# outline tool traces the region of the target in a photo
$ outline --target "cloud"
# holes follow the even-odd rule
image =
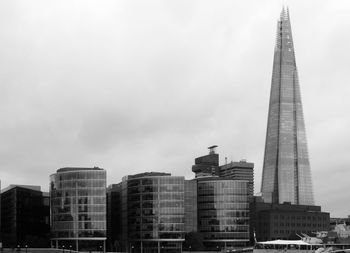
[[[168,171],[174,174],[192,177],[191,166],[195,157],[205,154],[208,146],[218,144],[221,159],[238,160],[245,158],[255,163],[255,191],[258,192],[260,187],[276,25],[281,7],[280,3],[268,1],[231,2],[193,1],[164,2],[160,1],[73,1],[36,1],[29,3],[22,1],[5,1],[0,4],[0,114],[2,121],[0,128],[0,156],[2,163],[0,178],[4,186],[14,183],[42,185],[47,191],[49,175],[62,166],[100,166],[107,169],[109,183],[118,183],[123,175],[148,171]],[[338,216],[345,216],[350,206],[346,202],[346,182],[349,148],[348,86],[349,80],[347,65],[349,38],[345,32],[350,25],[347,16],[349,5],[344,0],[334,3],[330,1],[302,2],[290,0],[288,4],[291,12],[292,26],[303,101],[316,199],[327,210]]]

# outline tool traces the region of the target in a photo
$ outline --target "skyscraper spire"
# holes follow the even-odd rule
[[[261,190],[265,202],[277,203],[290,202],[294,204],[314,205],[314,202],[308,153],[303,113],[293,42],[289,13],[289,10],[283,7],[277,26],[277,30],[276,43],[274,51],[274,57],[267,128],[264,159],[262,185]]]

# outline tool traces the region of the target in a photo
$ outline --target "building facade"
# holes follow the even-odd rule
[[[195,158],[195,163],[192,167],[192,171],[195,173],[195,177],[212,176],[218,175],[219,171],[219,156],[216,152],[215,154],[216,145],[210,147],[208,147],[209,151],[209,154],[207,155]]]
[[[277,25],[277,34],[275,47],[268,118],[263,169],[262,185],[261,190],[265,202],[272,203],[280,203],[289,202],[293,204],[306,205],[314,205],[314,200],[306,136],[302,104],[293,41],[289,14],[288,10],[283,9]]]
[[[249,245],[249,209],[248,182],[246,181],[228,179],[217,177],[206,177],[197,179],[197,201],[198,223],[198,232],[202,234],[204,246],[205,246],[207,250],[220,250],[239,247],[243,247]]]
[[[322,212],[320,206],[296,205],[289,203],[279,204],[275,204],[259,202],[252,203],[252,216],[251,229],[255,232],[256,240],[263,241],[281,239],[299,239],[298,235],[307,234],[310,236],[315,236],[315,232],[325,231],[329,231],[330,223],[329,225],[330,215],[326,212]]]
[[[49,221],[49,201],[48,194],[43,193],[40,188],[40,186],[18,185],[11,185],[3,190],[1,196],[1,230],[3,246],[6,247],[18,247],[16,246],[25,247],[45,247],[49,247],[49,234],[50,230]]]
[[[121,208],[122,200],[122,184],[121,183],[117,184],[113,184],[107,187],[107,251],[116,252],[121,251],[126,248],[126,244],[122,239],[122,206]]]
[[[56,173],[50,176],[51,217],[51,235],[52,233],[51,243],[52,247],[70,249],[80,251],[100,251],[105,250],[106,232],[106,171],[98,167],[90,168],[84,168],[68,167],[59,169]]]
[[[1,215],[1,179],[0,181],[0,248],[3,248],[2,231]]]
[[[123,240],[127,241],[127,251],[132,252],[156,252],[181,252],[184,239],[184,177],[175,176],[165,173],[149,172],[151,173],[143,173],[124,177],[122,183],[122,202]]]
[[[219,173],[220,177],[224,177],[236,180],[243,180],[248,181],[248,191],[250,199],[252,199],[254,194],[254,163],[247,162],[246,160],[242,160],[238,162],[231,162],[227,164],[220,166],[220,168]]]
[[[184,210],[185,232],[188,233],[193,232],[197,232],[198,230],[198,224],[197,203],[197,181],[198,180],[195,179],[191,180],[185,180],[184,187],[185,187],[184,204]]]

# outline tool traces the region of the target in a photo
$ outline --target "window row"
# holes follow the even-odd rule
[[[86,229],[90,230],[92,229],[105,230],[106,228],[106,223],[105,221],[95,222],[86,221],[82,222],[54,222],[52,228],[53,231],[62,230],[73,230],[80,229],[78,230]]]
[[[59,214],[70,214],[72,215],[80,213],[93,213],[97,212],[98,213],[102,212],[106,212],[106,205],[81,205],[79,206],[53,206],[51,207],[53,216],[54,215]]]
[[[90,237],[106,237],[106,230],[79,230],[77,231],[53,231],[53,238],[57,237],[58,238],[65,238]]]
[[[213,218],[211,217],[218,218],[220,217],[225,218],[244,217],[249,217],[249,211],[236,211],[218,210],[205,210],[203,211],[199,210],[198,214],[199,218]]]
[[[247,203],[248,201],[248,196],[246,195],[239,196],[235,195],[226,195],[208,196],[204,196],[198,195],[198,203],[205,203],[224,202],[229,203],[227,202],[234,203]]]
[[[106,197],[104,196],[93,197],[89,196],[90,197],[85,196],[83,197],[70,197],[52,198],[51,201],[51,205],[53,206],[72,205],[80,204],[81,205],[89,205],[102,204],[106,204]]]
[[[103,187],[99,187],[97,188],[90,188],[74,189],[54,190],[50,192],[51,199],[52,198],[68,197],[72,197],[89,196],[87,197],[94,196],[101,196],[105,197],[106,195],[106,189]]]
[[[76,180],[62,181],[58,183],[58,187],[55,188],[58,189],[69,189],[84,188],[101,187],[105,188],[106,186],[106,180],[100,179],[99,180],[95,179],[83,180],[83,179],[81,180]]]
[[[203,235],[204,239],[210,240],[211,239],[249,239],[249,232],[202,232],[204,233],[200,233]]]
[[[55,222],[71,222],[73,223],[79,221],[94,221],[92,222],[99,221],[106,221],[106,217],[105,212],[101,212],[103,213],[77,214],[78,215],[67,214],[58,214],[54,213],[52,217],[52,221]]]
[[[210,210],[222,209],[227,210],[249,210],[249,203],[233,203],[221,202],[218,202],[214,203],[198,203],[198,209],[203,210],[207,209]]]

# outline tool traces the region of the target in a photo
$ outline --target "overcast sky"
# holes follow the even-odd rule
[[[245,1],[85,1],[22,1],[0,1],[0,153],[2,189],[10,184],[36,184],[48,191],[49,176],[62,166],[98,166],[107,169],[109,183],[118,183],[124,175],[150,171],[162,171],[193,178],[191,168],[195,157],[207,154],[207,146],[217,144],[221,161],[246,159],[255,163],[255,193],[260,191],[276,25],[283,4],[289,6],[302,96],[316,203],[320,205],[334,217],[350,215],[350,73],[350,1],[273,1],[269,0]]]

